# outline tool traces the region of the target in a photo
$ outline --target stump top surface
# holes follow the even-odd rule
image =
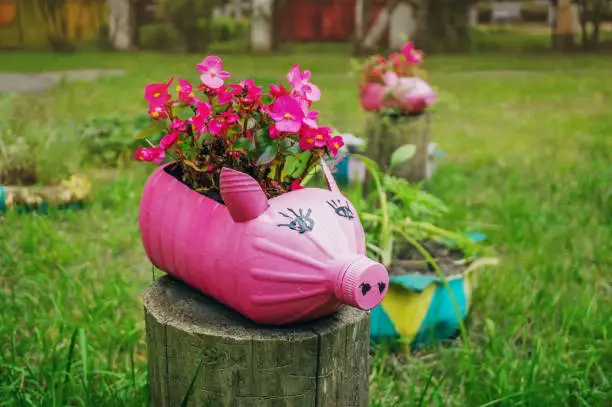
[[[349,325],[357,324],[368,316],[366,312],[347,306],[341,308],[336,313],[318,320],[284,326],[268,326],[257,324],[215,300],[192,288],[185,283],[165,275],[157,280],[144,291],[144,305],[147,312],[163,325],[169,325],[180,330],[198,334],[215,335],[239,339],[276,340],[290,336],[295,340],[305,339],[341,329]]]

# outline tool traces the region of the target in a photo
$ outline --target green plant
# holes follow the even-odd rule
[[[455,242],[463,251],[468,258],[478,254],[479,247],[463,235],[442,228],[435,225],[448,210],[444,203],[436,197],[409,183],[404,179],[390,175],[393,167],[409,160],[414,156],[416,149],[414,145],[407,144],[398,148],[391,157],[387,172],[382,172],[378,164],[365,156],[357,155],[365,164],[375,186],[374,190],[361,202],[361,206],[358,210],[366,232],[366,241],[369,255],[380,260],[386,266],[390,266],[394,259],[400,254],[400,250],[406,243],[413,246],[422,254],[428,251],[421,245],[424,240],[433,240],[443,243],[450,241]],[[352,202],[360,202],[356,198]]]
[[[101,117],[93,117],[80,126],[79,134],[83,141],[88,157],[88,161],[95,165],[115,166],[119,164],[130,156],[132,151],[140,143],[132,137],[139,132],[142,128],[148,125],[150,120],[148,115],[144,114],[134,117],[114,115]]]
[[[211,20],[212,32],[212,41],[217,42],[225,42],[235,40],[248,38],[249,32],[249,24],[248,20],[228,17],[219,17]]]

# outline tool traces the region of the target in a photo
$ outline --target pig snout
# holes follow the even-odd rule
[[[335,294],[339,301],[347,305],[355,307],[364,310],[369,310],[374,308],[381,302],[385,295],[388,287],[389,279],[387,269],[381,264],[373,261],[365,256],[360,255],[348,263],[344,272],[340,274],[336,285]]]

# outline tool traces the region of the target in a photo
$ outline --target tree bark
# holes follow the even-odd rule
[[[163,276],[144,292],[144,301],[151,401],[151,407],[172,407],[184,405],[197,406],[232,407],[236,406],[265,407],[367,407],[369,403],[368,379],[369,317],[367,313],[345,306],[331,316],[311,322],[281,327],[265,327],[247,320],[228,308],[192,289],[182,282]]]
[[[109,40],[114,49],[120,51],[125,51],[131,49],[133,45],[134,35],[134,12],[130,0],[108,0],[109,10]]]
[[[470,36],[470,9],[473,4],[473,0],[460,0],[456,1],[444,0],[420,0],[416,8],[416,16],[415,20],[418,22],[414,37],[414,41],[417,46],[427,52],[447,52],[468,51],[471,45]]]

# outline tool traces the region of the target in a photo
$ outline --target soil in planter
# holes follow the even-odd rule
[[[412,245],[407,244],[400,248],[395,260],[390,264],[389,273],[391,276],[396,275],[418,274],[428,276],[436,276],[438,275],[434,267],[426,261],[423,255]],[[466,268],[466,264],[463,251],[457,248],[451,248],[440,243],[431,240],[419,243],[428,251],[431,256],[437,263],[443,274],[448,278],[462,274]]]

